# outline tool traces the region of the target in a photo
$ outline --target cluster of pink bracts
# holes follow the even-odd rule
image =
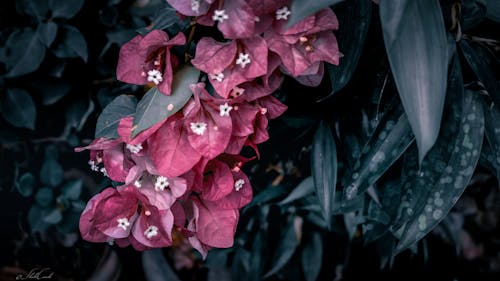
[[[191,60],[193,66],[206,74],[216,94],[210,95],[205,88],[205,83],[191,84],[190,89],[194,95],[180,111],[132,138],[133,117],[121,118],[118,128],[119,139],[98,139],[76,151],[91,150],[90,168],[104,173],[114,181],[126,183],[116,188],[107,188],[90,200],[80,219],[80,230],[84,239],[94,242],[113,242],[120,246],[132,245],[137,250],[170,246],[172,242],[172,230],[179,231],[204,257],[210,247],[232,247],[240,209],[252,200],[252,189],[248,178],[239,168],[249,160],[239,155],[244,145],[257,149],[256,145],[269,139],[267,131],[268,120],[279,117],[287,108],[271,95],[282,83],[282,73],[292,76],[302,83],[311,86],[319,84],[323,76],[325,61],[338,65],[339,54],[335,37],[332,31],[338,28],[337,18],[330,9],[323,10],[285,30],[285,25],[291,12],[286,1],[264,0],[167,0],[181,15],[193,17],[199,25],[216,25],[227,40],[221,43],[207,37],[200,39],[197,45],[195,58]],[[171,47],[185,44],[186,38],[181,32],[170,39],[164,31],[154,30],[144,36],[137,36],[121,48],[117,72],[118,79],[127,83],[140,84],[154,83],[163,94],[170,95],[174,70],[179,66],[178,58],[169,52]]]

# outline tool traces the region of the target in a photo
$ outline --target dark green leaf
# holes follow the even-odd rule
[[[65,115],[66,119],[66,125],[67,127],[76,129],[77,132],[81,131],[87,120],[89,116],[94,110],[95,106],[94,107],[94,102],[90,99],[87,100],[81,99],[74,102],[69,105],[66,109]]]
[[[424,157],[434,144],[437,138],[440,127],[446,90],[447,69],[449,60],[446,32],[438,0],[417,1],[411,0],[385,0],[380,2],[380,14],[385,44],[391,68],[403,105],[408,116],[408,120],[415,135],[419,153],[419,163],[421,163]]]
[[[271,264],[271,269],[265,274],[263,278],[267,278],[278,272],[282,268],[286,265],[293,255],[298,244],[298,242],[295,230],[294,221],[295,220],[291,219],[287,227],[282,234],[280,241],[273,256]]]
[[[132,135],[134,137],[141,132],[164,120],[179,111],[187,102],[192,95],[192,93],[189,86],[197,82],[200,72],[192,66],[184,66],[175,73],[172,88],[172,92],[170,96],[168,96],[162,93],[155,87],[151,88],[145,95],[138,104],[136,113],[134,117],[134,125]],[[172,110],[166,110],[172,104]]]
[[[42,207],[47,207],[52,203],[53,197],[53,191],[49,188],[43,187],[45,188],[40,188],[37,192],[35,196],[35,199],[38,205]]]
[[[303,270],[306,281],[315,281],[319,275],[323,261],[323,241],[320,233],[315,231],[311,233],[310,239],[306,243],[302,251],[301,259],[302,265]]]
[[[462,16],[461,29],[465,31],[471,30],[480,24],[486,16],[486,4],[485,0],[469,0],[461,2],[461,12]]]
[[[286,194],[287,194],[288,191],[286,187],[287,186],[281,185],[277,186],[269,186],[257,194],[250,203],[245,208],[245,210],[250,208],[254,206],[261,205],[268,202],[281,197]]]
[[[25,197],[32,195],[36,182],[36,180],[32,173],[28,172],[20,176],[16,183],[16,188],[21,195]]]
[[[56,224],[62,221],[62,214],[60,210],[58,208],[54,208],[45,216],[43,217],[43,221],[49,224]]]
[[[43,232],[47,229],[49,225],[48,224],[44,222],[43,217],[47,215],[49,211],[40,207],[37,205],[31,205],[33,206],[29,209],[27,218],[30,226],[31,230],[32,233],[39,232]]]
[[[117,281],[121,275],[122,266],[120,259],[118,255],[111,247],[106,247],[93,273],[88,279],[90,281]]]
[[[144,270],[145,276],[147,281],[162,281],[166,280],[173,281],[180,281],[179,277],[178,277],[165,258],[161,249],[151,249],[153,250],[144,251],[142,254],[142,263]]]
[[[427,200],[425,206],[416,212],[414,218],[405,228],[402,236],[396,248],[396,252],[400,252],[413,244],[423,237],[435,227],[447,214],[457,201],[467,186],[472,176],[476,166],[483,141],[484,129],[484,120],[482,108],[476,92],[466,91],[466,102],[459,132],[453,146],[453,152],[445,169],[440,171],[434,171],[439,173],[437,178],[432,187],[426,195]]]
[[[108,51],[110,47],[114,44],[121,46],[133,38],[136,34],[133,29],[120,29],[116,30],[111,30],[105,33],[108,40],[107,44],[102,48],[100,55],[100,57],[104,56],[104,54]]]
[[[39,21],[46,18],[48,10],[48,0],[16,0],[15,3],[17,12],[21,14],[25,14],[33,16]]]
[[[500,120],[500,108],[496,104],[490,107],[484,102],[485,120],[485,133],[487,140],[487,146],[483,146],[481,153],[483,158],[479,161],[485,164],[488,169],[500,179],[500,127],[497,120]]]
[[[53,22],[43,22],[38,25],[37,32],[37,34],[40,40],[45,46],[45,47],[49,48],[55,39],[57,34],[57,25]]]
[[[335,93],[342,89],[350,80],[358,63],[360,57],[363,50],[365,39],[368,32],[371,20],[372,8],[372,0],[356,0],[354,1],[347,1],[339,4],[334,8],[340,24],[339,29],[336,33],[338,39],[339,49],[344,55],[341,59],[340,64],[336,66],[329,64],[327,66],[328,72],[332,86],[332,93]]]
[[[40,180],[43,184],[48,185],[52,187],[56,187],[62,183],[63,179],[64,172],[62,166],[58,163],[56,159],[52,158],[46,157],[44,162],[42,165],[40,172]]]
[[[249,263],[251,256],[250,252],[246,250],[242,247],[238,247],[235,251],[234,257],[232,262],[231,271],[231,275],[233,276],[233,280],[240,279],[241,279],[245,280],[246,278],[241,278],[242,277],[246,277],[249,272],[249,267],[250,267]]]
[[[68,94],[71,89],[71,84],[66,80],[56,78],[48,76],[47,77],[35,78],[32,80],[30,80],[30,89],[32,92],[41,96],[41,101],[43,105],[51,105],[59,101],[63,97]]]
[[[280,206],[281,205],[287,204],[307,196],[313,193],[315,189],[314,187],[315,187],[312,177],[308,177],[296,186],[293,190],[286,198],[279,202]]]
[[[302,20],[309,16],[314,14],[319,11],[323,9],[336,4],[344,0],[317,0],[313,1],[303,0],[292,0],[290,9],[291,13],[286,26],[287,28],[291,27]]]
[[[174,25],[179,23],[180,20],[176,10],[169,6],[163,8],[159,11],[158,12],[152,21],[152,23],[150,26],[137,30],[137,32],[143,35],[144,35],[153,30],[158,29],[162,30],[167,29]]]
[[[487,17],[499,23],[500,23],[500,2],[497,0],[486,0],[487,10]]]
[[[78,199],[81,193],[82,189],[82,179],[77,179],[79,180],[75,180],[69,181],[63,185],[61,190],[63,197],[64,195],[67,199],[74,200]]]
[[[264,262],[266,246],[266,240],[265,235],[263,231],[259,231],[256,235],[252,246],[252,250],[249,263],[249,268],[248,281],[258,281],[262,280],[262,269]]]
[[[52,17],[55,18],[59,18],[68,19],[72,18],[76,15],[78,11],[80,11],[84,3],[84,0],[49,0],[49,5],[52,12]]]
[[[72,26],[68,25],[64,25],[58,30],[61,35],[57,41],[53,49],[55,55],[60,58],[74,58],[81,57],[85,63],[88,58],[88,53],[87,44],[85,39],[78,29]]]
[[[459,44],[463,54],[471,68],[484,86],[488,92],[491,98],[496,104],[500,105],[500,86],[496,77],[495,78],[494,70],[492,66],[493,64],[497,63],[495,58],[485,50],[481,46],[474,42],[470,42],[470,43],[465,40],[461,40]]]
[[[24,29],[19,29],[10,34],[5,45],[5,63],[7,67],[7,77],[12,77],[19,76],[30,73],[38,69],[45,56],[46,48],[34,30],[30,28],[22,28]]]
[[[95,134],[95,138],[118,138],[117,128],[121,118],[133,115],[135,112],[137,104],[137,100],[134,96],[126,95],[121,95],[116,98],[110,103],[104,109],[99,117],[97,121]]]
[[[5,120],[15,127],[20,127],[27,128],[33,130],[35,127],[35,123],[37,114],[34,102],[29,93],[23,90],[19,89],[7,89],[3,100],[2,101],[2,114]]]
[[[344,200],[350,200],[363,193],[381,177],[389,168],[407,149],[414,142],[414,136],[405,114],[398,109],[393,111],[389,111],[381,120],[362,151],[361,159],[355,164],[352,176],[352,180],[348,186],[343,192]]]
[[[311,170],[317,197],[325,219],[328,225],[330,224],[333,209],[333,205],[335,198],[335,194],[337,178],[337,154],[335,141],[330,128],[323,122],[321,122],[315,134],[312,145],[311,160]]]

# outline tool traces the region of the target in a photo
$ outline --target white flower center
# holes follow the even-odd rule
[[[190,123],[190,128],[195,134],[199,135],[203,135],[206,130],[207,126],[207,124],[203,122],[194,122]]]
[[[151,70],[147,72],[148,78],[147,76],[147,81],[152,82],[156,85],[163,81],[162,74],[160,71],[156,70]]]
[[[108,177],[108,175],[107,171],[103,166],[101,169],[100,167],[100,172],[106,177]]]
[[[142,144],[133,145],[131,144],[127,144],[126,147],[131,153],[136,154],[142,150],[143,149]]]
[[[220,117],[229,116],[230,111],[234,108],[232,106],[228,105],[227,101],[225,104],[219,106],[220,112],[220,116],[222,116]]]
[[[284,6],[276,11],[276,20],[287,20],[289,15],[292,14],[287,6]]]
[[[191,0],[191,10],[195,12],[199,12],[200,5],[200,1],[198,0]]]
[[[237,60],[236,59],[236,64],[242,66],[240,67],[245,68],[246,66],[246,65],[251,63],[251,59],[249,58],[249,54],[239,53],[239,56]]]
[[[123,230],[127,230],[127,227],[130,226],[130,222],[129,222],[128,218],[120,218],[117,221],[118,223],[117,227],[121,227]]]
[[[142,181],[139,179],[138,179],[134,181],[134,186],[137,188],[141,188],[142,186]]]
[[[91,160],[89,160],[88,163],[90,165],[90,169],[93,171],[99,171],[99,168],[95,161]]]
[[[149,239],[150,239],[155,236],[158,235],[158,227],[157,227],[153,225],[152,225],[148,227],[144,233],[145,236]]]
[[[155,185],[155,190],[158,191],[162,191],[167,187],[169,186],[169,183],[167,178],[163,176],[160,176],[156,178]]]
[[[213,80],[217,80],[218,82],[222,82],[225,77],[223,73],[219,73],[217,74],[209,74],[209,77]]]
[[[217,21],[221,23],[228,19],[228,15],[226,14],[225,10],[215,10],[213,16],[212,15],[212,20]]]
[[[238,179],[234,184],[234,187],[236,191],[242,190],[241,189],[245,183],[246,182],[242,179]]]

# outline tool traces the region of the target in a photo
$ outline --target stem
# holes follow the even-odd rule
[[[196,22],[197,21],[193,20],[191,22],[191,29],[189,34],[188,39],[185,46],[186,47],[185,56],[185,61],[186,63],[190,61],[191,57],[189,54],[189,51],[191,43],[193,40],[196,29]]]

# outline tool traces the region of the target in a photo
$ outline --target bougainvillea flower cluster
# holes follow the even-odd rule
[[[306,85],[317,85],[323,76],[324,62],[338,64],[339,54],[333,30],[337,29],[338,23],[332,11],[327,9],[306,18],[289,28],[284,27],[292,11],[288,7],[288,1],[252,0],[217,1],[213,0],[167,0],[181,15],[193,17],[195,24],[216,26],[225,40],[203,37],[196,42],[195,57],[188,62],[202,73],[202,82],[192,83],[186,91],[193,93],[181,109],[135,135],[134,115],[122,117],[119,121],[116,138],[99,138],[76,151],[90,150],[90,167],[122,185],[104,189],[89,201],[81,217],[80,230],[84,239],[94,242],[108,242],[123,246],[131,245],[138,250],[171,246],[173,230],[182,235],[204,256],[211,247],[232,247],[240,210],[252,200],[252,189],[249,179],[240,167],[251,160],[240,155],[245,145],[258,152],[257,145],[268,140],[267,123],[285,112],[286,106],[271,95],[279,88],[285,73]],[[165,96],[175,95],[172,82],[182,60],[171,52],[171,48],[186,44],[186,37],[182,32],[171,36],[161,30],[154,30],[145,35],[138,35],[121,48],[117,71],[117,78],[126,83],[154,86]],[[163,110],[170,111],[175,107],[171,104]]]

